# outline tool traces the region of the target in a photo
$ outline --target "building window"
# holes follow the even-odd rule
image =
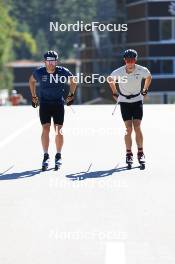
[[[161,20],[160,23],[160,40],[170,40],[174,37],[172,35],[173,31],[172,33],[173,20]]]
[[[170,19],[172,20],[160,20],[159,29],[159,36],[160,40],[175,40],[175,19]]]
[[[173,19],[172,22],[172,37],[175,41],[175,19]]]
[[[156,60],[151,60],[150,63],[150,69],[153,74],[160,74],[160,61]]]
[[[161,71],[162,75],[164,72],[166,74],[173,73],[173,60],[162,60],[161,63]]]
[[[150,63],[150,69],[153,74],[172,74],[173,72],[173,60],[151,60]]]

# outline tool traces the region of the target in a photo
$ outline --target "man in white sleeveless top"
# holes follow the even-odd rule
[[[124,54],[124,59],[125,65],[113,71],[108,79],[109,84],[113,93],[113,97],[120,105],[122,117],[126,127],[125,141],[126,149],[126,164],[132,164],[133,160],[132,145],[132,141],[131,137],[133,129],[133,127],[136,135],[136,142],[138,149],[137,157],[140,164],[145,164],[145,158],[143,150],[143,137],[141,129],[141,122],[143,115],[143,97],[147,94],[149,86],[150,86],[152,77],[148,69],[145,67],[136,64],[137,58],[138,56],[136,51],[132,49],[127,49]],[[143,79],[145,79],[143,89],[141,88],[141,84]],[[117,82],[119,83],[119,87],[117,90],[115,84]]]

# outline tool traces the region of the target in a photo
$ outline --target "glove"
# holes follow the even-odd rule
[[[72,93],[70,93],[67,98],[66,101],[67,106],[69,106],[73,104],[74,100],[74,94]]]
[[[119,96],[117,93],[113,93],[112,95],[115,101],[117,101]]]
[[[37,107],[39,106],[39,101],[38,97],[34,96],[36,97],[32,97],[32,107],[36,108]]]
[[[148,90],[147,89],[143,89],[141,93],[143,96],[146,96],[148,92]]]

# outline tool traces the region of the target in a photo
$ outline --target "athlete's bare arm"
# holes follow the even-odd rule
[[[66,100],[67,105],[69,105],[73,103],[75,91],[76,91],[77,85],[76,80],[74,76],[70,76],[72,77],[69,77],[70,83],[70,91],[68,96]]]
[[[116,84],[115,84],[117,80],[116,76],[115,79],[115,81],[110,75],[107,80],[109,84],[112,91],[113,97],[117,102],[118,95],[117,97],[117,91]]]
[[[36,81],[34,77],[33,76],[32,74],[29,79],[29,85],[32,97],[36,97]]]
[[[109,76],[107,81],[108,81],[109,84],[113,94],[117,92],[115,81],[111,76]],[[117,82],[117,79],[116,80]]]
[[[143,91],[148,91],[149,88],[152,81],[152,76],[151,75],[149,76],[146,78],[145,77],[145,81]]]
[[[76,82],[75,78],[74,77],[70,77],[70,93],[74,94],[76,90],[77,85]]]

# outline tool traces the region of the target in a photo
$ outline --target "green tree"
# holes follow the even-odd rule
[[[45,52],[46,52],[48,48],[48,44],[45,33],[44,32],[41,28],[39,31],[38,29],[38,34],[36,36],[36,41],[37,47],[39,47],[38,51],[35,57],[36,59],[40,60]]]
[[[2,1],[3,0],[0,0],[0,33],[1,31],[0,38],[0,89],[3,89],[8,88],[12,81],[12,76],[9,71],[8,72],[6,68],[5,65],[12,57],[12,54],[11,49],[12,51],[13,42],[11,37],[15,29],[13,22],[10,17],[9,17],[7,8],[4,5]]]
[[[73,44],[77,38],[78,32],[49,32],[49,23],[50,21],[54,22],[58,21],[60,23],[74,23],[77,21],[91,22],[96,14],[96,4],[97,0],[88,0],[84,1],[80,0],[54,0],[50,1],[34,0],[25,0],[25,2],[22,0],[10,0],[13,7],[11,10],[11,16],[19,20],[19,25],[23,24],[27,24],[29,28],[29,32],[33,35],[37,43],[37,47],[38,53],[34,58],[39,58],[39,56],[42,52],[44,47],[47,49],[55,49],[61,51],[61,57],[68,58],[71,52],[72,54]]]
[[[9,16],[9,7],[5,4],[3,0],[0,0],[0,54],[0,89],[4,89],[8,88],[10,89],[12,85],[12,74],[8,68],[7,70],[6,64],[15,57],[14,48],[18,49],[19,46],[22,45],[32,54],[36,53],[36,45],[34,40],[29,33],[25,32],[21,32],[17,31],[17,22]]]

